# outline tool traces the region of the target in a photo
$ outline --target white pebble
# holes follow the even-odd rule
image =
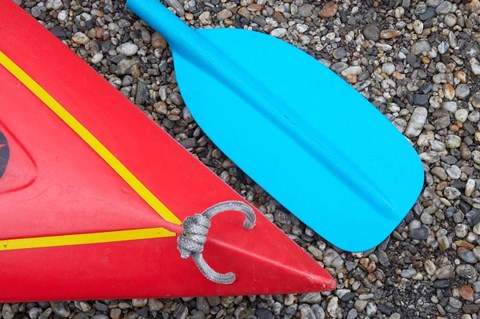
[[[98,64],[103,58],[103,54],[100,52],[96,53],[91,59],[91,62],[94,64]]]
[[[127,56],[132,56],[136,54],[138,50],[138,46],[132,43],[128,42],[129,43],[124,43],[117,47],[117,52],[121,54],[123,54]]]
[[[461,139],[459,136],[455,135],[448,135],[446,138],[445,145],[446,143],[447,148],[454,149],[452,148],[457,148],[459,147],[461,143]]]
[[[418,136],[422,132],[428,113],[427,109],[423,107],[416,107],[411,117],[405,132],[405,135],[409,137],[414,137]]]
[[[67,21],[68,17],[68,15],[66,11],[67,10],[62,10],[58,13],[57,17],[58,21],[63,23]]]
[[[480,65],[479,61],[475,58],[471,58],[469,62],[472,69],[472,72],[476,75],[480,75]]]
[[[465,190],[465,195],[469,197],[472,195],[475,190],[476,185],[476,181],[473,179],[468,179]],[[476,234],[480,234],[480,233],[475,232]]]
[[[287,29],[283,28],[276,28],[271,31],[270,34],[271,35],[278,38],[283,38],[287,33]]]
[[[455,113],[455,119],[458,121],[462,122],[462,123],[466,121],[468,117],[468,110],[466,109],[458,109]]]
[[[384,72],[388,75],[390,75],[394,73],[395,69],[395,65],[392,63],[386,63],[384,64],[383,64],[382,68],[383,72]]]
[[[413,26],[415,33],[420,34],[424,33],[423,32],[424,27],[423,22],[419,20],[415,20],[413,23]]]

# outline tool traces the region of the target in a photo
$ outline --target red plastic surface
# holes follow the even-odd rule
[[[72,246],[5,251],[0,251],[0,301],[161,297],[211,295],[267,294],[316,291],[333,289],[335,284],[329,274],[260,213],[256,210],[257,224],[250,232],[242,228],[243,215],[232,212],[214,217],[204,253],[205,259],[219,272],[233,271],[238,279],[231,285],[216,284],[205,279],[191,259],[181,259],[176,247],[176,237]],[[165,227],[178,233],[180,229],[166,222],[156,213],[73,131],[7,70],[0,66],[0,129],[9,141],[10,157],[4,174],[0,179],[0,240],[38,236],[97,232],[149,227]],[[221,201],[243,199],[139,110],[92,69],[19,7],[9,0],[0,0],[0,49],[58,101],[95,136],[146,186],[181,220]]]

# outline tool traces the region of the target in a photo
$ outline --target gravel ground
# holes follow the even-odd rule
[[[345,253],[331,246],[280,206],[218,150],[196,125],[184,104],[176,84],[170,50],[164,39],[141,22],[124,7],[124,0],[49,0],[43,1],[15,0],[177,140],[248,200],[256,205],[279,227],[329,270],[337,280],[338,289],[330,293],[200,298],[118,300],[48,303],[3,304],[1,314],[4,319],[23,318],[125,319],[160,317],[187,318],[356,318],[478,318],[480,314],[480,182],[479,178],[480,152],[480,80],[480,0],[337,0],[333,1],[295,0],[210,0],[200,1],[164,0],[193,27],[232,26],[257,30],[279,37],[308,52],[343,77],[362,93],[410,139],[423,160],[426,176],[425,187],[416,205],[388,240],[374,250],[360,254]]]

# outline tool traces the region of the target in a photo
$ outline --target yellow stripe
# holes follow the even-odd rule
[[[67,246],[78,245],[104,243],[108,243],[126,241],[170,237],[175,236],[175,233],[160,227],[158,228],[150,228],[130,230],[92,233],[86,234],[79,234],[41,237],[4,240],[0,240],[0,251],[7,251],[25,249]]]
[[[90,146],[125,182],[166,221],[179,225],[182,224],[180,220],[160,201],[115,157],[111,152],[76,119],[46,91],[0,50],[0,63],[56,114]]]

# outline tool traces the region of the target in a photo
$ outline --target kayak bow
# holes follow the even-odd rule
[[[164,131],[36,21],[10,0],[0,0],[0,134],[0,246],[0,281],[6,289],[0,289],[0,302],[52,300],[66,300],[260,294],[267,294],[329,290],[336,286],[333,278],[288,237]],[[209,208],[203,215],[209,219],[218,212],[216,204],[238,202],[240,206],[223,206],[226,213],[212,219],[203,253],[204,259],[212,269],[223,274],[231,272],[237,277],[221,284],[207,279],[199,270],[202,256],[192,256],[196,260],[186,259],[192,251],[186,244],[179,253],[177,240],[184,235],[188,218]],[[236,211],[245,206],[256,217],[242,227],[245,217]]]

